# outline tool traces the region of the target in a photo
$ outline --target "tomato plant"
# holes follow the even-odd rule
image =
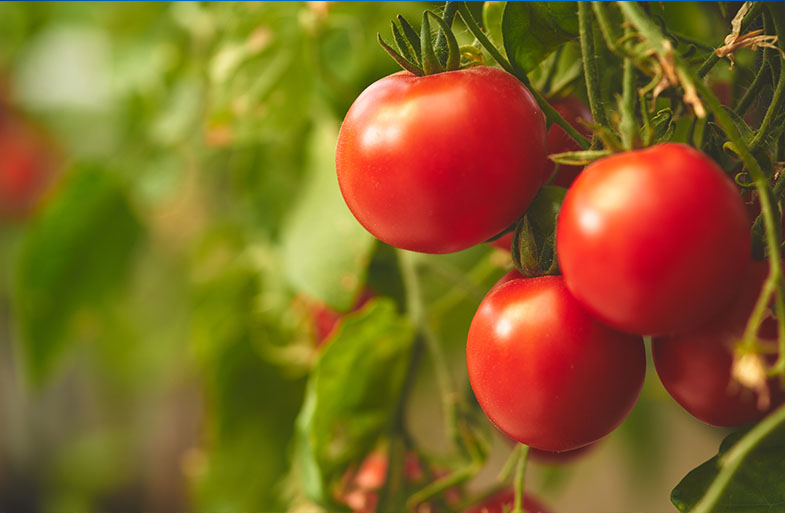
[[[467,342],[467,366],[472,387],[481,406],[493,423],[511,438],[535,448],[551,451],[564,451],[578,448],[598,440],[614,429],[630,411],[640,392],[645,371],[644,347],[641,338],[618,332],[599,323],[572,297],[561,277],[547,277],[512,280],[489,292],[472,320]]]
[[[544,116],[528,90],[511,75],[497,68],[474,67],[466,69],[419,77],[407,72],[400,72],[382,79],[368,87],[355,101],[344,119],[338,139],[336,163],[339,184],[347,205],[361,224],[380,240],[400,248],[429,253],[444,253],[458,251],[485,241],[506,228],[521,215],[538,190],[545,162],[546,137]]]
[[[750,257],[749,225],[743,202],[733,183],[709,157],[686,145],[669,143],[642,150],[623,153],[600,160],[587,167],[568,192],[559,216],[557,236],[558,259],[568,288],[591,312],[612,326],[632,333],[665,334],[687,330],[708,320],[729,303],[739,288]]]
[[[768,263],[756,262],[750,266],[741,292],[730,307],[716,318],[697,329],[687,333],[654,339],[652,345],[653,356],[658,375],[666,389],[674,399],[692,415],[706,423],[718,426],[739,426],[756,422],[785,401],[785,392],[774,377],[765,384],[764,403],[760,404],[761,393],[735,381],[732,372],[734,343],[742,337],[747,322],[768,272]],[[761,339],[772,347],[776,343],[777,323],[771,317],[765,320],[759,331]]]

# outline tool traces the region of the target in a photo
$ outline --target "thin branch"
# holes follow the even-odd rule
[[[521,448],[519,452],[519,457],[517,465],[514,486],[514,506],[511,513],[524,513],[523,506],[523,502],[525,486],[525,474],[529,452],[529,447],[521,443]]]

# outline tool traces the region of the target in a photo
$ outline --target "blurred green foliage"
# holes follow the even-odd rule
[[[297,292],[346,310],[363,283],[375,242],[353,219],[341,200],[334,178],[334,142],[340,120],[357,94],[372,81],[396,70],[371,41],[398,13],[417,19],[423,4],[299,2],[85,4],[4,2],[0,7],[0,83],[10,105],[51,133],[66,159],[55,186],[39,210],[27,222],[0,224],[0,301],[4,306],[0,372],[11,379],[0,391],[0,418],[8,419],[0,435],[0,507],[63,510],[128,509],[283,510],[294,420],[302,404],[306,372],[314,355],[305,308],[298,308]],[[377,281],[389,279],[382,259]],[[150,464],[161,468],[144,478]]]

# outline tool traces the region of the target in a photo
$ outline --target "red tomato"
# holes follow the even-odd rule
[[[502,513],[512,511],[514,503],[514,490],[510,489],[505,489],[493,495],[481,503],[473,506],[463,512],[465,513]],[[522,507],[526,513],[550,513],[537,499],[528,494],[524,494]]]
[[[551,451],[564,451],[578,448],[600,439],[614,429],[631,410],[640,392],[645,372],[645,356],[642,338],[618,332],[599,323],[574,299],[567,289],[561,276],[546,276],[532,279],[515,279],[491,289],[476,312],[469,330],[467,345],[467,364],[470,382],[479,403],[492,422],[511,438],[535,448]]]
[[[785,401],[785,394],[775,377],[767,382],[771,401],[767,408],[760,409],[757,404],[758,394],[734,382],[731,375],[733,345],[742,335],[763,283],[768,273],[768,263],[755,262],[748,272],[741,292],[733,304],[713,321],[690,333],[654,339],[652,345],[654,361],[659,377],[666,389],[677,402],[695,417],[709,424],[728,427],[744,425],[756,422],[777,406]],[[776,319],[768,318],[761,327],[759,336],[776,344],[777,326]]]
[[[338,138],[336,164],[339,184],[347,205],[361,224],[382,241],[400,248],[429,253],[446,253],[461,250],[485,241],[511,225],[526,209],[540,187],[546,151],[546,135],[544,117],[530,92],[511,75],[497,68],[474,67],[463,70],[418,77],[406,72],[395,73],[372,84],[355,101],[346,116]]]
[[[576,97],[567,97],[551,102],[552,107],[572,126],[585,137],[591,138],[592,131],[579,121],[583,120],[589,122],[593,121],[589,108]],[[571,138],[560,126],[553,124],[548,130],[547,134],[548,154],[553,154],[581,150],[580,145]],[[559,170],[550,184],[568,188],[582,170],[584,166],[574,166],[561,164]],[[555,168],[555,163],[547,159],[543,180],[547,182]]]
[[[0,117],[0,218],[23,218],[31,212],[52,180],[55,163],[53,148],[40,133],[24,121],[9,112],[4,112]]]
[[[686,145],[670,143],[615,155],[593,163],[584,170],[567,193],[558,219],[557,236],[557,255],[567,286],[577,299],[596,316],[613,327],[633,333],[662,335],[690,330],[708,320],[729,303],[738,289],[750,259],[750,229],[743,202],[734,184],[709,157]]]
[[[378,500],[378,492],[383,486],[386,478],[388,463],[387,455],[380,451],[375,451],[366,456],[356,473],[348,472],[343,478],[349,481],[345,489],[340,490],[338,500],[351,508],[354,513],[374,513]]]

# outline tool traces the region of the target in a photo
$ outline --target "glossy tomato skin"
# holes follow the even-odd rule
[[[589,109],[581,100],[573,96],[567,97],[551,102],[551,106],[572,126],[582,135],[590,139],[592,132],[581,121],[592,123],[593,119]],[[560,126],[552,124],[547,133],[548,155],[553,154],[581,150],[580,145],[571,138]],[[559,169],[551,184],[568,188],[585,166],[562,165]],[[555,163],[548,159],[545,166],[544,181],[549,179],[555,168]]]
[[[464,513],[503,513],[506,511],[512,511],[515,495],[513,489],[503,489],[479,504],[475,505],[464,511]],[[524,494],[522,507],[526,513],[549,513],[549,510],[542,505],[539,500],[528,494]]]
[[[467,364],[470,383],[479,403],[492,422],[509,437],[535,448],[550,451],[564,451],[578,448],[598,440],[613,430],[631,410],[640,392],[645,372],[645,356],[642,338],[616,331],[598,322],[571,296],[561,276],[546,276],[537,278],[513,279],[489,291],[474,316],[467,339]]]
[[[529,91],[511,75],[497,68],[474,67],[463,70],[418,77],[406,72],[395,73],[372,84],[357,98],[344,119],[337,143],[336,162],[339,185],[348,207],[363,226],[380,240],[397,247],[427,253],[446,253],[461,250],[485,241],[511,225],[528,206],[540,186],[546,152],[546,136],[544,116]]]
[[[768,264],[756,261],[751,265],[741,291],[731,306],[720,314],[717,318],[689,333],[667,337],[655,338],[652,343],[653,357],[656,369],[662,383],[671,396],[686,410],[701,421],[715,426],[732,427],[755,423],[785,401],[785,394],[775,377],[767,382],[771,402],[767,408],[759,409],[757,405],[758,396],[756,392],[746,389],[733,382],[731,374],[733,345],[742,335],[763,283],[768,273]],[[777,335],[777,324],[775,319],[769,317],[760,328],[759,336],[775,343]]]
[[[568,191],[559,216],[557,228],[557,255],[567,286],[579,301],[606,324],[631,333],[662,335],[687,331],[707,321],[730,302],[737,291],[750,260],[750,229],[743,202],[734,184],[708,156],[686,145],[669,143],[642,150],[622,153],[594,162],[583,171]]]

